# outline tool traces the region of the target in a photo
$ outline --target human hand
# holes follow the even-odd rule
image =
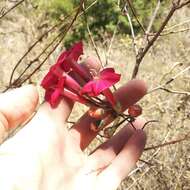
[[[139,130],[134,131],[128,124],[108,141],[102,144],[88,156],[83,151],[98,134],[89,129],[92,121],[88,114],[84,114],[72,128],[68,131],[66,121],[70,114],[74,103],[64,98],[56,109],[51,109],[48,103],[42,104],[33,119],[21,130],[13,137],[9,139],[0,146],[0,189],[7,190],[19,189],[20,190],[58,190],[60,189],[75,190],[81,189],[86,190],[97,190],[101,189],[112,190],[116,189],[120,183],[129,173],[134,167],[142,152],[145,145],[146,137],[145,133],[140,129],[144,124],[145,120],[137,119],[133,125]],[[26,86],[0,95],[0,129],[1,135],[3,135],[5,129],[14,128],[25,121],[34,111],[38,102],[38,94],[36,88],[32,86]],[[134,104],[145,95],[147,89],[143,81],[133,79],[115,93],[116,99],[121,103],[123,111],[130,105]]]

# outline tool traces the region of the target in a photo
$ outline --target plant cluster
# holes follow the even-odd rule
[[[132,123],[136,117],[140,115],[142,111],[141,107],[137,105],[133,105],[129,107],[128,111],[129,115],[122,113],[121,107],[114,96],[110,88],[120,80],[120,74],[115,73],[114,68],[105,68],[102,70],[91,62],[87,65],[83,65],[78,63],[79,58],[83,53],[83,46],[82,41],[73,45],[73,47],[68,50],[61,53],[55,64],[51,67],[49,71],[41,82],[41,86],[45,89],[45,100],[50,103],[51,107],[53,108],[57,106],[62,98],[65,97],[83,104],[91,108],[88,112],[89,116],[95,119],[95,124],[92,124],[91,130],[98,131],[104,129],[104,136],[107,137],[111,137],[115,131],[123,122],[128,121],[135,128]],[[114,126],[103,129],[110,123],[112,119],[117,117],[120,117],[124,119],[119,123],[114,123]]]

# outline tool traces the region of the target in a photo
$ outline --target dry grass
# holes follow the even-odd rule
[[[141,189],[153,190],[156,189],[162,190],[169,189],[182,189],[186,190],[190,189],[190,144],[188,140],[180,143],[153,150],[144,152],[142,159],[147,161],[152,164],[150,166],[139,161],[138,167],[120,186],[119,190],[130,189],[134,190]],[[146,129],[148,137],[147,146],[158,144],[182,137],[190,131],[190,96],[170,93],[159,90],[146,95],[140,103],[143,108],[143,116],[149,120],[154,119],[159,120],[159,123],[149,125]],[[138,77],[146,81],[150,89],[158,86],[161,82],[166,81],[190,65],[190,31],[174,34],[169,36],[161,37],[151,50],[146,56],[141,66]],[[0,21],[0,73],[1,77],[0,84],[1,90],[7,85],[11,70],[14,64],[27,48],[35,36],[37,30],[31,24],[30,19],[17,14],[18,18],[15,20],[10,17],[6,20],[6,24]],[[131,46],[130,39],[126,37],[115,40],[109,56],[109,66],[112,65],[122,74],[122,84],[130,79],[134,63],[134,55]],[[190,71],[187,71],[168,86],[171,89],[190,92]],[[190,11],[185,9],[173,18],[169,25],[177,23],[190,18]],[[54,60],[54,55],[36,76],[32,80],[38,84],[45,71]],[[76,120],[87,108],[76,106],[70,120]],[[177,62],[183,63],[170,73],[166,75],[170,70]],[[86,50],[87,54],[95,54],[91,47],[86,45]],[[101,52],[106,51],[99,46]],[[93,143],[91,149],[97,144]],[[184,26],[190,27],[190,23]],[[104,54],[100,55],[104,58]],[[19,70],[16,72],[19,74]]]

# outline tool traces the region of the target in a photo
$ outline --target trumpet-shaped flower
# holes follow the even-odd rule
[[[56,106],[59,102],[63,96],[69,97],[70,98],[76,101],[80,101],[84,103],[84,99],[77,94],[80,90],[81,88],[78,82],[76,81],[71,77],[67,74],[70,70],[72,70],[80,75],[85,76],[85,72],[86,72],[78,63],[77,65],[77,61],[79,57],[83,52],[83,49],[82,42],[80,42],[75,44],[72,48],[68,50],[63,52],[59,57],[56,63],[52,66],[47,74],[44,78],[41,83],[41,85],[46,91],[45,96],[45,100],[49,102],[52,107],[56,107]]]
[[[100,75],[95,77],[95,78],[84,85],[81,91],[81,94],[86,94],[93,97],[100,95],[102,93],[110,103],[114,106],[116,102],[115,101],[114,97],[110,89],[108,88],[112,86],[120,80],[120,76],[122,75],[115,73],[115,72],[113,68],[105,68],[107,69],[103,69],[99,74]]]
[[[115,73],[115,72],[113,68],[105,68],[107,69],[103,69],[100,73],[98,77],[97,75],[95,78],[84,85],[81,91],[82,94],[88,94],[90,96],[97,96],[105,90],[112,86],[120,80],[120,74]]]

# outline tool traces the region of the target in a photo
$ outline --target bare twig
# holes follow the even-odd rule
[[[190,28],[185,28],[183,29],[178,30],[174,31],[170,31],[168,32],[162,31],[164,32],[159,35],[161,36],[167,36],[168,35],[180,33],[189,31],[190,29]],[[147,35],[152,36],[156,34],[152,34],[150,33]]]
[[[110,42],[108,49],[106,53],[106,61],[105,65],[108,65],[108,61],[112,46],[114,40],[116,35],[118,26],[120,22],[119,20],[118,20],[116,25],[112,36]]]
[[[190,0],[188,0],[176,6],[176,10],[179,9],[180,9],[185,6],[189,4],[190,2]],[[179,2],[180,2],[180,1],[179,0]]]
[[[74,23],[81,11],[82,7],[82,5],[85,0],[81,0],[80,3],[80,5],[74,17],[71,22],[71,24],[70,22],[67,26],[66,24],[66,28],[63,35],[61,32],[62,37],[61,38],[58,42],[53,48],[51,52],[50,50],[50,54],[49,52],[48,54],[44,59],[34,71],[30,73],[27,77],[22,80],[21,79],[21,83],[19,80],[19,85],[21,85],[26,81],[32,77],[41,67],[49,57],[52,54],[62,41],[67,33],[70,29]],[[6,90],[10,88],[9,86]],[[19,78],[15,79],[18,80],[18,79]],[[47,50],[47,47],[46,48]]]
[[[25,57],[29,54],[34,47],[40,42],[42,41],[40,40],[44,40],[43,39],[48,33],[52,31],[56,28],[57,28],[59,24],[56,24],[43,34],[31,45],[27,51],[19,60],[14,67],[11,74],[9,82],[9,86],[11,86],[14,74],[17,68]]]
[[[172,73],[178,66],[182,66],[184,64],[181,62],[176,62],[169,70],[168,72],[164,73],[164,74],[160,80],[160,84],[164,79],[164,78]]]
[[[82,8],[84,15],[85,21],[87,30],[89,35],[90,40],[93,46],[97,56],[99,60],[102,67],[103,69],[104,67],[101,57],[99,53],[98,48],[94,40],[93,36],[89,27],[88,21],[85,10],[85,5],[83,5],[83,10]]]
[[[14,9],[24,2],[26,0],[22,0],[20,1],[13,6],[1,15],[0,18],[1,19],[4,17]]]
[[[145,29],[138,18],[138,17],[134,8],[131,2],[129,1],[131,0],[127,0],[128,5],[131,10],[132,13],[137,22],[144,33],[146,33]]]
[[[166,92],[171,92],[172,94],[172,90],[166,89],[165,86],[166,86],[172,82],[177,78],[183,74],[185,72],[189,70],[190,70],[190,66],[188,66],[188,67],[184,69],[168,80],[163,84],[160,85],[150,90],[147,94],[149,94],[160,89],[163,90],[168,91]],[[185,92],[173,91],[174,93],[183,94],[189,95],[189,92]]]
[[[155,122],[160,122],[157,120],[152,120],[148,121],[143,125],[142,130],[150,123]]]
[[[190,70],[190,66],[188,66],[188,67],[184,69],[177,74],[173,77],[171,78],[172,82],[174,80],[187,71]],[[167,83],[169,83],[168,81]]]
[[[148,35],[150,32],[154,22],[156,18],[158,12],[160,8],[160,4],[161,4],[160,0],[158,0],[157,4],[152,16],[146,31],[146,35]]]
[[[162,31],[165,32],[166,32],[173,29],[177,27],[180,27],[185,24],[190,22],[190,21],[189,17],[188,19],[183,21],[183,22],[173,25],[169,27],[167,27]]]
[[[187,1],[183,3],[179,4],[180,1],[176,3],[174,3],[174,0],[172,6],[168,14],[163,22],[160,27],[158,31],[148,43],[143,49],[140,49],[138,54],[137,57],[134,69],[133,68],[132,78],[136,78],[136,76],[137,76],[140,65],[140,64],[142,61],[144,57],[149,50],[152,46],[154,43],[158,38],[171,18],[175,12],[177,10],[189,4],[190,2],[190,0]]]
[[[163,90],[170,93],[174,94],[185,95],[190,96],[190,92],[184,91],[179,91],[173,90],[166,88],[161,87],[158,89]]]
[[[158,145],[148,147],[143,150],[146,151],[158,148],[170,145],[182,142],[183,141],[190,139],[190,132],[188,133],[182,138],[181,138],[168,142]]]
[[[61,33],[58,34],[47,46],[36,58],[32,60],[20,75],[16,80],[15,78],[13,85],[12,83],[13,77],[16,70],[23,60],[40,41],[41,43],[41,40],[51,32],[57,28],[60,27],[60,29],[58,30],[62,31],[66,26],[67,25],[61,26],[64,21],[68,21],[73,14],[63,17],[65,18],[60,20],[62,21],[53,26],[47,31],[38,38],[29,48],[26,52],[19,60],[16,64],[12,71],[10,79],[8,89],[7,87],[4,91],[8,90],[10,88],[16,84],[21,78],[34,62],[38,61],[41,56],[54,42],[55,41],[61,36]],[[90,4],[86,9],[87,10],[93,6],[97,1],[98,0],[96,0]],[[75,10],[76,10],[80,7],[79,6],[74,9]],[[81,13],[77,16],[81,16],[83,14]]]
[[[3,92],[16,85],[16,86],[20,86],[21,81],[25,81],[29,79],[28,76],[31,76],[29,75],[25,76],[26,80],[24,79],[22,79],[22,77],[25,73],[30,67],[34,62],[39,61],[40,58],[51,45],[60,37],[61,37],[62,33],[67,33],[67,27],[70,25],[68,24],[63,25],[65,26],[61,26],[63,21],[66,20],[70,20],[69,18],[72,14],[70,16],[66,16],[65,18],[60,21],[62,22],[55,25],[46,32],[39,37],[30,47],[26,53],[22,56],[15,66],[12,72],[11,77],[9,84],[9,85]],[[12,84],[12,81],[14,73],[17,68],[21,63],[23,60],[37,44],[38,43],[50,32],[59,27],[60,26],[62,27],[58,30],[63,31],[61,32],[53,39],[51,43],[47,45],[45,49],[43,49],[43,50],[36,58],[31,61],[30,62],[24,70],[19,76],[17,79],[16,78]],[[86,10],[87,10],[93,6],[97,1],[98,0],[94,0],[87,8],[86,6]],[[46,61],[48,59],[49,55],[49,53],[46,58],[42,61],[44,64],[44,60]],[[83,13],[84,12],[80,12],[77,17],[81,16]],[[80,6],[78,6],[75,10],[79,9]]]
[[[126,15],[129,22],[129,24],[131,32],[132,39],[134,50],[134,51],[136,58],[138,54],[138,50],[136,42],[135,35],[132,22],[131,18],[129,14],[128,8],[127,5],[128,7],[127,3],[124,8],[124,14]]]

